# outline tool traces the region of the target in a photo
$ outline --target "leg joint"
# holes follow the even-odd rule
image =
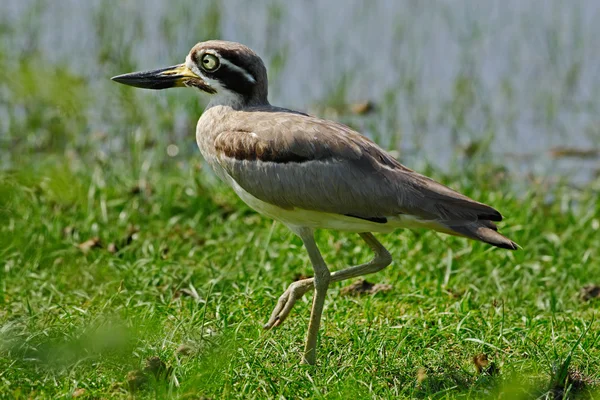
[[[379,264],[383,264],[383,267],[390,265],[392,262],[392,257],[388,250],[386,249],[382,246],[380,250],[376,253],[375,261]]]
[[[327,268],[317,269],[315,268],[314,272],[315,272],[314,280],[316,286],[320,284],[321,283],[329,282],[331,278],[331,274],[329,270]]]

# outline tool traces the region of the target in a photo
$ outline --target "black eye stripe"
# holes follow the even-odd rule
[[[245,56],[240,56],[237,52],[231,51],[220,51],[220,58],[227,61],[245,71],[256,81],[256,76],[249,70],[251,69],[245,66],[248,64],[248,60]]]
[[[251,72],[251,69],[246,67],[249,61],[247,57],[239,54],[238,52],[221,49],[219,49],[218,53],[213,53],[212,51],[194,52],[191,56],[192,60],[197,66],[203,70],[203,59],[204,55],[209,54],[215,56],[219,61],[222,67],[224,63],[223,61],[228,62],[236,66],[247,73],[251,77],[256,81],[257,77]]]
[[[191,53],[191,59],[205,77],[216,80],[227,90],[237,93],[245,99],[251,99],[255,93],[257,80],[248,64],[252,62],[249,58],[234,51],[219,49],[217,55],[211,51],[202,51]],[[219,65],[215,70],[208,70],[205,66],[204,61],[207,54],[211,55],[217,58]]]
[[[249,81],[247,77],[242,70],[238,70],[237,68],[233,68],[225,63],[221,63],[221,67],[217,70],[210,74],[215,79],[221,82],[222,85],[229,90],[240,94],[246,98],[252,94],[254,87],[254,82]]]

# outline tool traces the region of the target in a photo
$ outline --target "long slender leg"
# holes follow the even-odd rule
[[[331,274],[331,282],[336,282],[360,276],[377,272],[391,264],[392,260],[390,253],[385,248],[371,233],[360,233],[361,238],[368,244],[375,254],[374,258],[367,263],[337,271]],[[280,325],[286,319],[297,300],[299,299],[314,286],[314,278],[309,278],[292,283],[280,298],[269,320],[263,327],[267,329]]]
[[[303,241],[306,248],[314,270],[314,296],[310,319],[302,362],[306,364],[314,365],[316,360],[316,352],[318,333],[325,299],[330,280],[330,272],[323,259],[314,239],[314,232],[310,229],[300,229],[298,232]]]

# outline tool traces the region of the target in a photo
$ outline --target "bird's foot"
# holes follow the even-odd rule
[[[306,279],[298,281],[292,283],[279,299],[277,304],[268,321],[263,327],[269,329],[281,325],[291,311],[295,302],[301,298],[306,293],[313,288],[314,278]]]

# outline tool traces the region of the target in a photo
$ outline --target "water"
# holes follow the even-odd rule
[[[110,106],[111,82],[106,78],[125,71],[117,69],[117,62],[98,63],[98,54],[105,52],[108,59],[128,58],[136,69],[147,69],[180,63],[194,43],[217,37],[242,42],[262,55],[270,72],[271,103],[332,116],[327,106],[371,100],[377,104],[377,112],[367,117],[332,114],[373,137],[386,148],[399,151],[400,160],[416,168],[424,160],[441,169],[449,166],[469,143],[490,140],[494,160],[507,165],[514,171],[566,177],[576,182],[588,181],[600,168],[599,159],[552,159],[548,151],[554,147],[600,148],[600,72],[600,23],[600,3],[595,0],[568,1],[560,0],[524,1],[520,0],[406,1],[385,0],[368,2],[355,0],[288,2],[282,0],[203,2],[187,0],[174,3],[155,0],[101,1],[63,0],[59,1],[3,0],[0,6],[1,22],[12,29],[1,38],[9,55],[35,47],[49,63],[65,65],[85,77],[95,89],[95,102]],[[110,130],[111,120],[92,111],[91,130]],[[190,139],[189,124],[179,123],[177,137]],[[143,96],[156,99],[156,93]]]

